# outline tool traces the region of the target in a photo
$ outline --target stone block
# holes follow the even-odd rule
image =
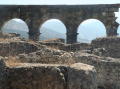
[[[96,78],[96,72],[93,66],[92,66],[85,64],[80,63],[76,63],[76,64],[71,65],[68,71],[68,89],[97,89]]]
[[[28,65],[30,64],[25,64],[28,66],[26,66],[22,67],[24,66],[19,67],[11,68],[7,71],[9,71],[8,75],[7,84],[8,82],[7,87],[7,89],[65,89],[65,85],[66,85],[65,81],[64,76],[60,70],[57,66],[43,65],[39,65],[35,64],[38,66],[32,66],[32,63],[29,67]]]

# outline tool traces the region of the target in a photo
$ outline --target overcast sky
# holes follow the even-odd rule
[[[120,3],[120,0],[1,0],[0,3],[1,4],[40,4],[38,5],[43,4],[111,4]]]

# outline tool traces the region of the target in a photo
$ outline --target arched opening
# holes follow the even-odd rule
[[[118,24],[120,24],[120,9],[119,7],[119,12],[117,12],[115,13],[117,18],[116,21]],[[119,25],[117,31],[118,36],[120,36],[120,25]]]
[[[119,24],[117,31],[117,34],[120,38],[120,26]]]
[[[116,21],[119,25],[120,23],[120,7],[118,12],[115,12],[115,17],[117,18]],[[117,35],[120,36],[120,24],[117,29]]]
[[[78,30],[77,42],[84,43],[91,43],[92,40],[96,38],[103,37],[107,36],[106,35],[106,29],[103,23],[100,21],[96,19],[89,19],[84,21],[79,25]]]
[[[61,21],[57,19],[51,19],[46,21],[45,21],[40,28],[40,38],[41,42],[43,40],[49,40],[58,38],[63,39],[64,39],[66,43],[66,32],[66,28],[62,21]]]
[[[12,19],[8,21],[3,25],[2,30],[3,33],[13,33],[20,34],[20,37],[23,38],[28,39],[28,32],[29,30],[27,24],[22,20],[17,18],[13,18],[15,19]]]

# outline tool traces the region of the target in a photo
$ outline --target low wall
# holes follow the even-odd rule
[[[49,43],[54,42],[52,43],[58,42],[65,43],[65,39],[59,38],[53,38],[55,39],[44,40],[41,42],[51,42]]]
[[[109,37],[105,38],[99,38],[95,40],[93,40],[91,44],[93,46],[91,47],[95,49],[95,51],[98,51],[97,53],[98,53],[99,56],[111,57],[116,58],[120,58],[120,37]],[[101,53],[101,55],[99,55],[99,51],[98,47],[99,48],[104,48],[104,50],[100,51]],[[96,52],[92,52],[95,53],[96,53]]]
[[[90,49],[91,47],[91,45],[86,43],[80,43],[70,44],[66,44],[59,42],[40,42],[40,44],[48,46],[54,48],[66,51],[74,51],[72,52],[76,51]]]
[[[6,75],[5,80],[6,78],[5,85],[6,86],[2,86],[0,89],[97,89],[96,78],[96,72],[93,66],[88,65],[80,63],[75,64],[70,66],[62,65],[56,65],[36,64],[21,64],[20,66],[12,67],[8,67],[1,70],[6,70]],[[0,80],[0,85],[2,85],[1,81]],[[1,74],[0,77],[1,79]]]
[[[18,41],[20,42],[0,42],[0,56],[11,56],[16,55],[22,53],[27,53],[34,52],[39,49],[38,48],[35,44],[34,46],[34,44],[22,41]]]
[[[101,89],[120,89],[120,63],[119,59],[108,58],[95,56],[96,55],[92,55],[85,53],[77,53],[76,52],[75,57],[76,62],[79,62],[91,65],[95,67],[97,72],[98,87]]]
[[[6,76],[7,76],[6,70],[6,66],[4,60],[3,62],[4,58],[0,56],[0,89],[6,89],[6,84],[7,84],[6,80],[7,80]]]
[[[17,60],[20,60],[21,62],[30,63],[38,63],[51,64],[55,64],[53,63],[58,64],[70,64],[74,63],[74,61],[72,57],[73,52],[70,53],[65,51],[51,48],[45,47],[47,46],[42,46],[38,51],[29,53],[28,54],[22,53],[24,54],[19,54],[17,58]]]

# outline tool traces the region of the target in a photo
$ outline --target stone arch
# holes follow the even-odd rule
[[[117,36],[119,36],[120,38],[120,24],[117,29]]]
[[[28,39],[28,35],[29,29],[27,23],[23,20],[18,18],[14,18],[12,19],[11,19],[5,22],[4,23],[1,29],[3,33],[15,33],[20,34],[20,37]]]
[[[116,20],[116,23],[118,23],[117,34],[117,36],[120,36],[120,20],[119,13]],[[119,10],[120,10],[120,9],[119,8]]]
[[[96,19],[88,19],[86,20],[85,20],[79,25],[77,33],[78,33],[77,38],[77,42],[90,43],[93,39],[101,37],[105,37],[107,34],[106,35],[106,30],[105,26],[100,20]]]
[[[47,40],[56,38],[60,38],[65,40],[66,43],[66,34],[67,30],[66,27],[62,21],[58,19],[49,19],[45,21],[43,21],[45,22],[41,25],[39,31],[40,29],[40,40]]]

